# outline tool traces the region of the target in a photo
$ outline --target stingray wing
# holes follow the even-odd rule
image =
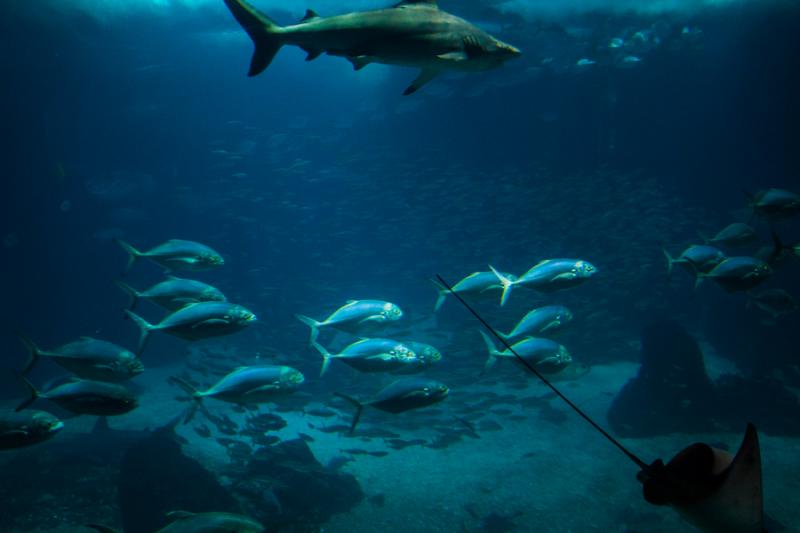
[[[759,442],[756,429],[752,424],[748,424],[742,444],[727,468],[719,475],[722,479],[716,490],[701,501],[674,506],[685,518],[705,531],[736,533],[762,533],[763,529],[763,508],[761,462]]]

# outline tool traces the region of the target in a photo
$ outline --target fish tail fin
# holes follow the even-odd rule
[[[117,280],[115,282],[118,287],[125,292],[130,296],[130,301],[127,307],[128,310],[134,310],[137,304],[140,297],[141,297],[141,293],[132,287],[125,283],[121,281]]]
[[[701,285],[707,276],[705,273],[700,272],[696,272],[696,277],[694,286],[694,290],[697,290]]]
[[[149,323],[141,317],[129,310],[125,310],[126,315],[131,318],[140,329],[140,336],[138,342],[136,354],[140,354],[143,350],[147,342],[150,332],[157,327]]]
[[[119,238],[113,239],[129,254],[128,261],[123,272],[123,275],[127,274],[134,263],[138,258],[142,256],[142,253],[131,245]]]
[[[310,344],[313,345],[315,344],[319,333],[319,327],[321,323],[314,319],[304,315],[296,314],[295,317],[302,322],[307,325],[311,328],[310,335]]]
[[[673,266],[676,260],[674,259],[663,245],[661,245],[662,252],[666,259],[667,263],[667,278],[670,279],[672,274]]]
[[[502,274],[496,270],[493,266],[489,265],[489,267],[496,276],[501,283],[503,288],[500,303],[502,307],[506,302],[510,294],[513,285],[513,281]]]
[[[436,287],[438,291],[437,299],[435,303],[433,313],[437,312],[445,301],[446,297],[449,293],[448,289],[441,285],[438,281],[431,279],[431,281]]]
[[[356,426],[360,419],[363,409],[364,405],[356,399],[338,392],[333,394],[347,401],[356,407],[356,411],[352,420],[349,432],[351,435],[354,431]]]
[[[248,74],[251,77],[256,76],[267,68],[283,44],[279,36],[281,27],[271,19],[244,0],[225,0],[226,5],[236,20],[248,34],[253,42],[255,47]]]
[[[483,373],[487,371],[494,366],[497,360],[496,356],[498,352],[496,346],[489,336],[484,331],[480,330],[479,332],[481,335],[486,345],[488,353],[488,358],[484,367]]]
[[[328,350],[320,344],[314,341],[310,344],[323,356],[323,360],[320,372],[320,376],[324,375],[329,367],[332,356]]]
[[[197,389],[189,383],[183,379],[172,375],[167,381],[172,384],[176,385],[186,392],[193,401],[192,403],[182,415],[176,418],[176,425],[178,420],[183,419],[183,424],[186,424],[192,421],[199,408],[208,417],[208,412],[202,404],[203,395],[199,394]]]
[[[39,392],[28,379],[23,377],[22,379],[25,384],[29,390],[30,396],[27,400],[23,401],[20,405],[15,408],[15,412],[18,412],[28,407],[40,397],[40,393]]]
[[[29,353],[29,359],[21,374],[23,376],[27,375],[38,362],[42,352],[32,340],[21,332],[16,332],[16,334]]]
[[[783,243],[774,227],[774,225],[770,224],[770,232],[773,243],[773,250],[767,262],[771,264],[781,257],[784,251],[792,249]]]

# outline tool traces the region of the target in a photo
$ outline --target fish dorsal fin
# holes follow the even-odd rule
[[[186,511],[182,511],[174,511],[167,513],[167,519],[171,521],[181,520],[190,518],[196,515],[194,513]]]
[[[307,9],[304,16],[303,17],[300,21],[301,22],[306,22],[313,19],[320,18],[320,16],[314,11],[310,9]]]
[[[393,6],[394,8],[416,5],[428,6],[429,7],[438,8],[437,0],[402,0]]]

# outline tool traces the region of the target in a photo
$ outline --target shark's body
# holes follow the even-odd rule
[[[406,0],[390,8],[323,17],[309,10],[298,24],[281,27],[244,0],[225,0],[226,5],[254,42],[255,50],[248,75],[254,76],[265,70],[282,45],[294,45],[300,47],[308,54],[306,59],[311,60],[323,53],[347,58],[357,70],[370,63],[378,63],[421,68],[420,74],[403,94],[410,94],[445,70],[480,71],[499,67],[507,60],[520,55],[520,51],[514,47],[502,42],[466,21],[439,9],[435,0]]]

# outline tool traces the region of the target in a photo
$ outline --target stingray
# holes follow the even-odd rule
[[[437,275],[438,281],[458,299],[525,368],[539,379],[585,420],[621,451],[640,469],[636,478],[642,483],[644,499],[652,505],[670,505],[685,519],[705,531],[719,533],[761,533],[766,531],[764,523],[760,450],[756,428],[751,423],[747,425],[743,441],[735,457],[724,450],[702,443],[695,443],[683,449],[666,463],[660,458],[648,464],[625,447],[571,401],[545,377],[523,358],[517,354],[505,339],[464,300],[442,277]]]

